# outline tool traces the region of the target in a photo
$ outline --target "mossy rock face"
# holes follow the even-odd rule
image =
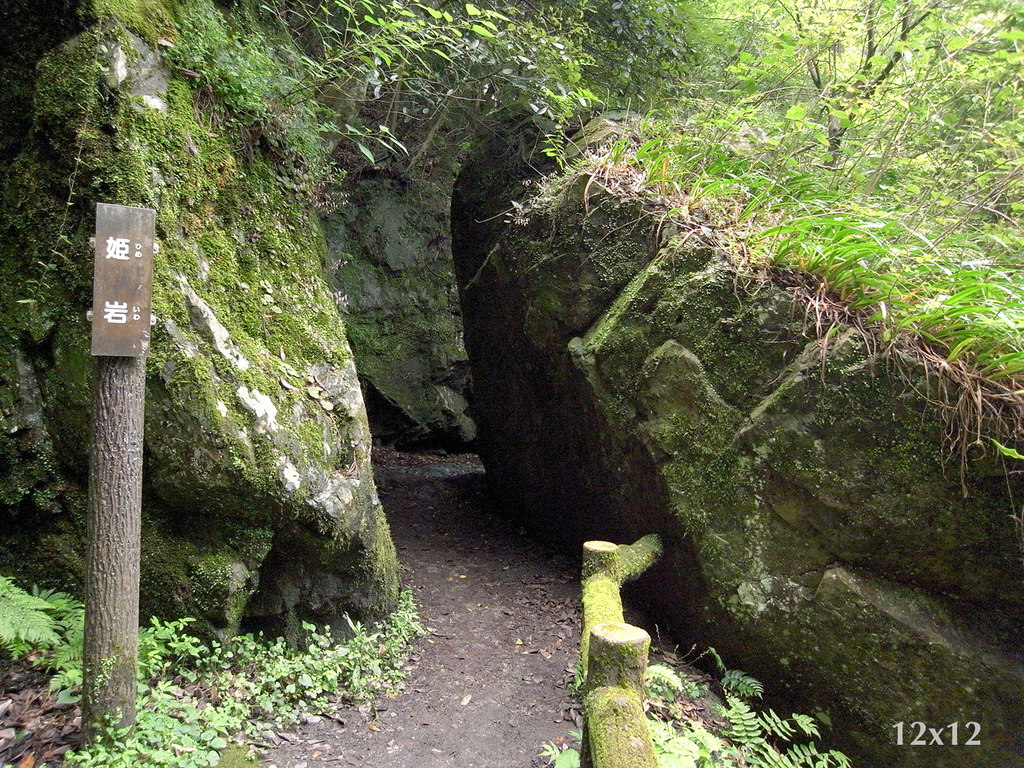
[[[372,619],[390,609],[397,595],[396,560],[375,488],[370,461],[370,435],[353,358],[324,273],[325,244],[319,220],[310,205],[288,192],[281,171],[259,145],[239,146],[236,134],[218,127],[218,110],[198,104],[189,85],[164,67],[153,36],[173,36],[173,18],[187,3],[97,2],[82,16],[93,24],[43,55],[36,68],[31,129],[7,173],[0,224],[0,309],[4,341],[0,358],[0,504],[15,548],[5,548],[0,567],[39,582],[80,584],[92,368],[86,311],[91,304],[93,207],[99,201],[155,208],[157,215],[152,344],[148,359],[144,481],[143,613],[196,616],[213,632],[236,631],[256,591],[289,593],[274,615],[259,615],[263,626],[285,629],[305,619],[331,621],[341,610]],[[331,588],[289,582],[292,573],[276,566],[283,553],[314,564]]]
[[[753,673],[800,711],[827,711],[835,725],[827,739],[864,764],[906,767],[1017,766],[1024,751],[1023,576],[1011,513],[1024,488],[980,462],[968,463],[963,479],[943,449],[944,420],[905,380],[923,389],[925,374],[909,359],[877,357],[857,333],[840,329],[825,340],[805,336],[803,312],[780,287],[744,282],[721,256],[701,243],[701,231],[674,230],[640,202],[618,199],[583,179],[524,198],[521,181],[528,168],[495,167],[493,159],[516,157],[495,150],[496,138],[468,163],[457,183],[453,205],[453,248],[460,280],[481,445],[490,483],[523,523],[546,537],[574,546],[591,539],[625,542],[655,531],[665,543],[665,556],[633,591],[684,644],[713,645],[731,665]],[[918,750],[896,746],[894,724],[916,721],[937,727],[976,721],[989,736],[980,747]],[[498,227],[488,215],[513,205],[524,215]]]
[[[0,93],[0,185],[3,181],[4,171],[17,154],[31,127],[32,117],[32,96],[36,74],[35,66],[44,53],[81,31],[83,23],[79,13],[80,0],[6,0],[0,7],[0,51],[5,52],[0,58],[0,79],[3,83]]]
[[[367,391],[367,405],[373,434],[385,441],[409,445],[428,442],[464,446],[476,437],[476,426],[468,412],[471,389],[468,364],[463,344],[461,316],[451,258],[448,217],[449,198],[437,183],[410,180],[392,172],[367,170],[346,180],[339,191],[345,194],[345,203],[326,220],[330,282],[340,311],[344,314],[356,364]]]

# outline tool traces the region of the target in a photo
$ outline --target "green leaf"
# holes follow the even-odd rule
[[[482,37],[490,39],[493,39],[495,36],[491,31],[482,26],[478,24],[471,25],[471,30]]]
[[[1020,460],[1024,460],[1024,455],[1012,448],[1006,446],[994,439],[990,440],[1001,454],[1010,458]]]
[[[477,16],[481,15],[481,11],[474,5],[470,3],[466,3],[465,8],[468,15],[473,16]]]
[[[788,120],[800,121],[804,120],[807,110],[805,106],[800,104],[795,104],[788,109],[785,116]]]
[[[57,693],[56,705],[66,705],[75,704],[81,701],[81,695],[75,694],[69,689],[62,689]]]
[[[376,162],[375,158],[373,154],[364,144],[357,142],[357,147],[360,152],[371,164]]]

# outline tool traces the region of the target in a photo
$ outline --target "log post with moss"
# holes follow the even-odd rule
[[[589,541],[584,544],[582,574],[583,625],[581,635],[581,673],[585,679],[587,675],[589,635],[591,628],[600,623],[623,621],[622,603],[619,590],[622,584],[640,577],[660,556],[662,552],[661,539],[655,534],[649,534],[631,545],[618,545],[603,541]]]
[[[624,623],[620,592],[621,584],[642,574],[661,554],[661,544],[657,535],[649,535],[628,546],[619,546],[608,542],[592,541],[584,545],[583,570],[583,629],[581,639],[581,666],[584,677],[584,732],[581,758],[584,768],[657,768],[657,762],[642,706],[643,685],[650,642],[649,634],[640,628]]]

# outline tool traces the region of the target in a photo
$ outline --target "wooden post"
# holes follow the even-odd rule
[[[641,628],[621,622],[607,622],[592,627],[590,633],[588,673],[585,691],[607,686],[625,687],[642,692],[645,679],[650,642],[650,635]]]
[[[657,768],[657,760],[642,706],[643,688],[651,636],[642,629],[619,621],[594,625],[590,631],[588,672],[583,696],[584,716],[584,742],[581,763],[592,768]]]
[[[637,578],[661,556],[662,546],[658,535],[651,534],[630,545],[619,545],[604,541],[589,541],[584,544],[582,574],[583,625],[581,635],[581,670],[584,677],[583,699],[584,715],[581,761],[582,768],[657,768],[657,761],[642,707],[643,681],[646,669],[650,638],[645,630],[624,623],[620,589],[623,583]]]
[[[105,725],[134,726],[139,608],[142,456],[145,386],[145,361],[149,340],[153,244],[155,211],[98,204],[97,215],[92,350],[96,357],[87,517],[86,616],[83,667],[83,729],[87,741],[93,740]]]
[[[581,634],[581,672],[586,678],[591,627],[599,623],[623,621],[620,587],[625,583],[641,576],[662,555],[662,544],[657,534],[649,534],[631,545],[619,545],[604,541],[589,541],[583,544],[582,582],[583,624]]]

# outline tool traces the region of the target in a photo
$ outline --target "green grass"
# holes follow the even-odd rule
[[[898,202],[913,197],[895,188],[885,197],[866,200],[834,182],[825,168],[806,168],[792,156],[771,148],[731,150],[725,133],[665,120],[643,120],[616,133],[602,146],[590,149],[571,174],[586,176],[616,193],[657,197],[682,232],[716,246],[744,273],[785,286],[803,306],[824,338],[837,323],[859,327],[884,350],[898,350],[925,365],[934,383],[924,394],[960,415],[953,446],[962,450],[974,444],[989,448],[992,439],[1019,445],[1024,441],[1024,288],[1019,261],[1019,232],[973,220],[961,222],[936,209],[929,228],[909,224],[922,218],[921,210]]]

